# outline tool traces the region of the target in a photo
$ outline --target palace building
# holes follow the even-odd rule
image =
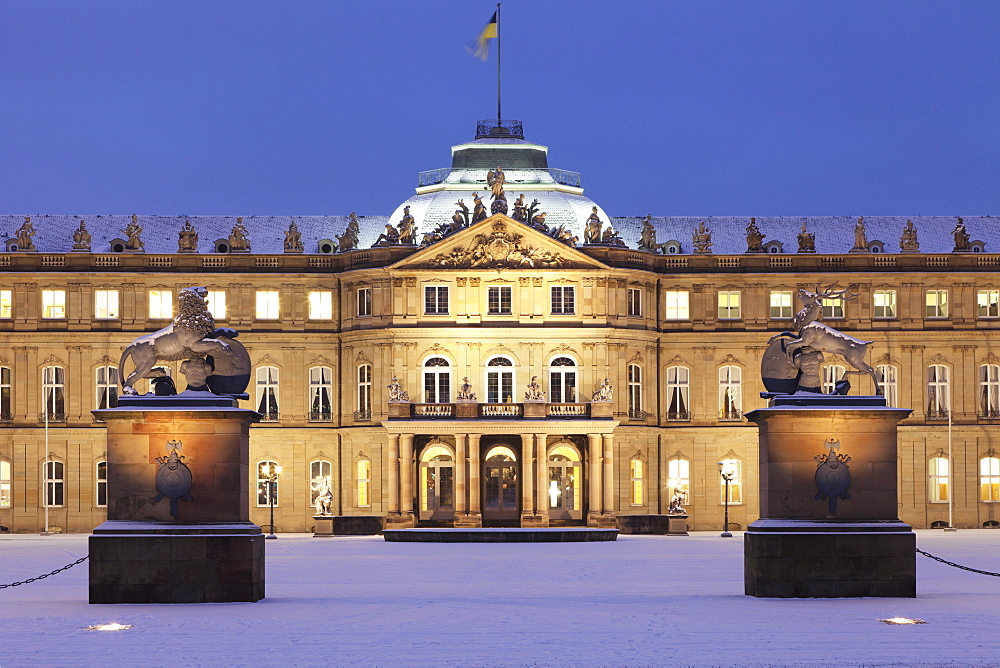
[[[681,501],[692,529],[720,529],[727,505],[732,528],[741,529],[758,517],[757,430],[742,415],[763,405],[760,363],[770,337],[792,327],[798,290],[837,285],[849,298],[824,300],[823,321],[869,344],[867,358],[890,405],[914,409],[899,430],[899,517],[916,527],[955,526],[998,526],[1000,494],[1000,347],[1000,252],[997,217],[620,217],[585,197],[580,174],[550,167],[547,147],[526,141],[519,122],[480,122],[475,140],[452,147],[452,166],[420,173],[415,193],[387,216],[0,216],[0,400],[0,531],[37,532],[48,522],[52,531],[89,532],[106,514],[105,427],[90,411],[115,405],[120,388],[119,357],[129,341],[171,323],[181,287],[205,286],[215,323],[238,330],[253,364],[248,402],[263,418],[251,428],[251,519],[267,526],[272,500],[277,531],[311,531],[316,497],[328,484],[335,516],[375,516],[391,526],[614,526],[623,515],[665,515],[672,501]],[[829,392],[852,366],[837,355],[824,355],[823,388]],[[851,394],[875,394],[872,377],[850,374]],[[184,389],[177,363],[163,363],[168,372]],[[283,467],[275,487],[266,483],[273,465]],[[724,485],[720,464],[733,480]]]

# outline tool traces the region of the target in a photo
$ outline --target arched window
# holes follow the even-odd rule
[[[720,420],[727,421],[738,421],[742,419],[741,367],[728,365],[719,367],[718,373],[719,381],[719,410]]]
[[[1000,365],[990,364],[984,364],[979,367],[979,417],[995,419],[1000,417]]]
[[[898,368],[890,364],[883,364],[875,367],[876,376],[881,393],[885,398],[888,407],[894,407],[898,406]]]
[[[635,457],[630,460],[630,487],[631,505],[636,506],[644,505],[645,499],[644,489],[645,485],[645,465],[642,459]]]
[[[95,505],[98,507],[107,507],[108,503],[108,476],[107,461],[98,461],[95,466]]]
[[[928,465],[928,474],[929,500],[932,502],[947,502],[949,499],[949,487],[950,483],[949,468],[949,462],[947,458],[942,456],[930,458]]]
[[[102,409],[113,408],[117,406],[119,378],[118,373],[118,368],[115,366],[101,366],[96,369],[96,405],[98,409]]]
[[[0,508],[10,508],[12,505],[12,467],[11,462],[0,459]]]
[[[279,481],[278,476],[282,468],[275,461],[269,460],[257,461],[257,504],[259,507],[270,506],[273,496],[273,505],[279,505]],[[272,476],[274,479],[272,483]]]
[[[310,478],[309,482],[310,494],[309,501],[310,507],[315,508],[317,499],[320,495],[332,490],[332,462],[325,460],[315,460],[310,463]]]
[[[43,413],[42,420],[61,422],[65,420],[65,369],[60,366],[47,366],[42,369],[43,391]]]
[[[627,368],[628,409],[630,419],[636,419],[640,420],[645,419],[646,415],[642,408],[642,388],[641,367],[635,364],[630,364]]]
[[[676,458],[667,461],[667,492],[671,502],[675,499],[679,499],[679,504],[682,505],[686,503],[690,490],[690,462],[685,459]]]
[[[980,459],[980,500],[990,502],[1000,501],[1000,457],[991,456]]]
[[[668,420],[687,421],[691,418],[689,401],[690,391],[690,373],[688,367],[672,366],[666,369]]]
[[[10,367],[0,367],[0,421],[8,421],[12,420],[12,373]]]
[[[927,367],[927,389],[928,401],[926,415],[927,419],[948,419],[950,405],[949,369],[946,365],[935,364]]]
[[[257,367],[256,374],[257,412],[262,415],[261,422],[276,422],[279,418],[279,368],[272,366]]]
[[[371,419],[372,400],[372,366],[368,364],[362,364],[357,369],[357,407],[355,415],[355,420],[364,421]]]
[[[424,403],[447,403],[451,402],[450,393],[450,364],[448,360],[442,357],[432,357],[425,361],[424,366]]]
[[[48,507],[62,507],[64,504],[64,465],[62,462],[53,460],[46,460],[43,465],[44,488],[45,492],[44,505]]]
[[[822,367],[822,384],[821,389],[824,394],[831,394],[835,389],[837,382],[844,378],[847,369],[841,365],[832,364]]]
[[[454,458],[450,449],[440,444],[434,444],[427,447],[421,455],[420,474],[420,510],[422,519],[438,519],[442,517],[442,513],[449,514],[454,510]]]
[[[487,378],[487,403],[511,403],[513,399],[514,375],[514,366],[511,359],[501,356],[495,356],[488,361],[486,374]]]
[[[309,417],[310,421],[330,422],[333,418],[332,411],[332,368],[324,366],[318,366],[309,368],[310,413]]]
[[[553,447],[549,453],[548,461],[549,485],[548,490],[550,519],[580,519],[582,515],[582,466],[580,454],[574,446],[567,442]]]
[[[356,499],[357,507],[371,507],[371,491],[372,463],[370,459],[364,458],[360,458],[356,463],[355,469],[356,473]]]
[[[577,383],[576,362],[568,356],[561,356],[552,359],[549,365],[550,369],[550,400],[554,403],[571,403],[576,402],[576,387]]]
[[[728,504],[742,504],[742,462],[737,459],[722,459],[722,474],[729,474],[731,478],[728,484]],[[725,480],[720,476],[720,489],[721,503],[727,503],[726,492],[727,486]]]

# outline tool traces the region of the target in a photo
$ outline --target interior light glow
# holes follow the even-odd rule
[[[85,630],[92,631],[115,631],[124,630],[132,628],[132,625],[128,624],[120,624],[114,621],[114,623],[94,625],[86,627]]]
[[[894,617],[892,618],[883,619],[877,620],[883,623],[891,625],[902,625],[923,624],[928,623],[919,619],[914,619],[899,617]]]

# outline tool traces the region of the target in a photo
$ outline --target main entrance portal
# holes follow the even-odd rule
[[[502,444],[489,449],[484,459],[483,468],[483,501],[482,510],[484,523],[506,523],[519,520],[519,505],[518,484],[519,468],[516,456],[512,449]]]

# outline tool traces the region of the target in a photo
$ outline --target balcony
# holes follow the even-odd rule
[[[613,419],[612,402],[580,403],[555,403],[537,402],[515,403],[484,403],[468,402],[446,403],[425,403],[391,402],[389,406],[389,420],[420,419],[472,419],[495,420],[546,419]]]
[[[533,184],[559,184],[574,187],[581,187],[581,174],[577,172],[553,168],[538,168],[536,169],[505,169],[505,182],[510,186]],[[482,169],[446,167],[418,172],[418,188],[442,183],[451,184],[485,185],[488,170]]]

